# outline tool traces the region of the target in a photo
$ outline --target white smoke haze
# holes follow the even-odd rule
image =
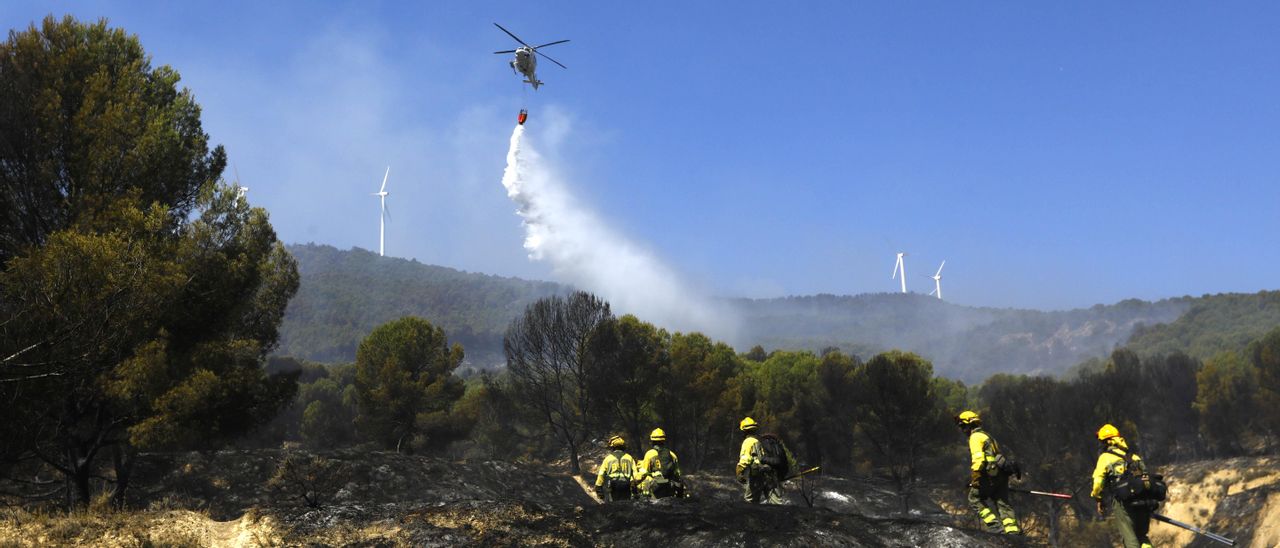
[[[737,320],[727,307],[692,290],[680,276],[650,252],[634,244],[612,229],[597,215],[578,204],[546,160],[524,141],[524,126],[517,125],[512,135],[502,182],[510,199],[516,203],[525,231],[524,247],[532,260],[548,262],[558,280],[596,294],[608,301],[617,314],[631,313],[644,320],[666,328],[685,332],[698,331],[720,339],[733,339],[737,331]]]

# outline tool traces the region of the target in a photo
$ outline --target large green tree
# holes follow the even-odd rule
[[[381,325],[362,341],[357,351],[355,383],[358,407],[356,423],[365,437],[398,451],[415,447],[435,447],[453,438],[450,416],[451,407],[465,392],[464,382],[452,373],[463,362],[464,349],[456,343],[450,346],[443,330],[420,318],[407,317]]]
[[[590,389],[594,394],[598,418],[604,422],[603,427],[608,428],[616,424],[627,434],[626,438],[634,443],[646,439],[655,419],[655,386],[662,371],[669,361],[670,336],[667,332],[629,314],[617,319],[611,318],[601,323],[592,335],[590,341],[589,361]]]
[[[1225,352],[1206,361],[1197,375],[1197,393],[1194,405],[1200,416],[1200,431],[1211,444],[1211,452],[1221,456],[1234,456],[1246,452],[1246,442],[1257,423],[1257,404],[1258,378],[1257,371],[1240,355],[1234,352]]]
[[[1257,372],[1258,382],[1257,407],[1260,414],[1259,421],[1269,433],[1269,443],[1275,444],[1280,436],[1280,328],[1276,328],[1249,346],[1248,355],[1251,363]]]
[[[177,88],[178,74],[168,67],[153,68],[136,38],[106,25],[48,18],[39,26],[12,33],[0,49],[0,285],[0,396],[8,403],[1,412],[8,458],[36,458],[66,475],[68,500],[87,505],[103,453],[111,453],[117,502],[123,502],[135,453],[143,448],[212,447],[264,422],[293,396],[293,377],[265,375],[260,364],[279,338],[276,328],[298,284],[296,265],[278,241],[263,209],[253,209],[228,186],[217,184],[226,160],[220,147],[210,151],[191,93]]]
[[[737,448],[733,447],[736,430],[729,426],[735,423],[736,405],[739,399],[738,385],[734,381],[742,370],[741,362],[731,347],[721,342],[714,342],[701,333],[684,334],[676,333],[671,339],[668,353],[670,359],[658,375],[652,388],[655,400],[655,412],[673,447],[678,447],[682,465],[693,470],[701,469],[711,461],[712,456],[723,455],[725,463]]]
[[[852,381],[857,390],[853,395],[858,404],[856,429],[861,435],[867,455],[872,462],[883,467],[895,483],[902,501],[904,514],[909,510],[911,496],[918,478],[922,461],[934,452],[953,430],[945,408],[936,393],[931,363],[916,354],[898,351],[890,351],[876,356],[855,370]]]

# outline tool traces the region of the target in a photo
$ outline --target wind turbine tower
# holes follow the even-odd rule
[[[384,174],[384,179],[379,191],[370,195],[380,197],[380,216],[379,255],[384,257],[385,229],[385,221],[388,215],[388,211],[386,205],[386,198],[389,194],[386,190],[387,179],[389,175],[389,165]]]
[[[900,278],[901,288],[901,292],[905,294],[907,291],[905,282],[906,278],[905,273],[904,256],[906,256],[906,252],[900,252],[898,253],[893,275],[891,279],[896,278]]]
[[[931,277],[935,282],[935,288],[934,292],[931,292],[930,295],[936,294],[937,297],[940,301],[942,298],[942,294],[940,282],[941,278],[941,272],[945,264],[945,260],[943,260],[937,272]]]

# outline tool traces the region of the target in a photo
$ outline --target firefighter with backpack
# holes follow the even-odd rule
[[[1021,472],[1015,464],[1003,454],[995,440],[983,430],[980,417],[975,411],[965,410],[955,417],[956,425],[967,435],[970,458],[970,480],[968,486],[968,501],[989,532],[1017,535],[1022,534],[1017,517],[1009,502],[1009,479],[1012,474],[1021,477]]]
[[[1120,535],[1125,548],[1149,548],[1153,546],[1148,536],[1151,518],[1160,502],[1165,499],[1167,488],[1162,476],[1148,473],[1142,459],[1130,449],[1113,424],[1105,424],[1097,431],[1097,438],[1103,449],[1098,458],[1092,477],[1093,483],[1091,493],[1097,504],[1098,513],[1107,517]]]
[[[633,482],[636,471],[636,465],[634,459],[625,451],[626,445],[625,440],[620,436],[614,435],[607,441],[610,451],[604,458],[599,467],[595,487],[596,492],[602,499],[610,501],[628,500],[632,498]]]
[[[686,495],[677,455],[665,446],[666,442],[665,432],[660,428],[656,428],[651,432],[650,440],[653,445],[646,453],[636,470],[636,480],[639,484],[641,495],[650,496],[656,499]]]
[[[740,421],[740,430],[744,435],[736,468],[737,480],[744,485],[744,501],[754,504],[783,504],[780,487],[791,471],[797,469],[794,457],[777,436],[771,434],[757,435],[758,424],[753,418],[747,417]]]

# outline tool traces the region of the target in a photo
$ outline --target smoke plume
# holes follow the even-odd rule
[[[698,331],[721,338],[732,338],[736,330],[735,323],[726,307],[692,291],[677,274],[649,252],[635,245],[613,230],[597,216],[579,205],[539,154],[523,141],[525,126],[517,125],[512,135],[502,182],[510,198],[516,203],[525,231],[524,247],[532,260],[549,261],[555,277],[580,289],[593,292],[607,300],[617,313],[633,313],[641,319],[669,329],[684,331]]]

